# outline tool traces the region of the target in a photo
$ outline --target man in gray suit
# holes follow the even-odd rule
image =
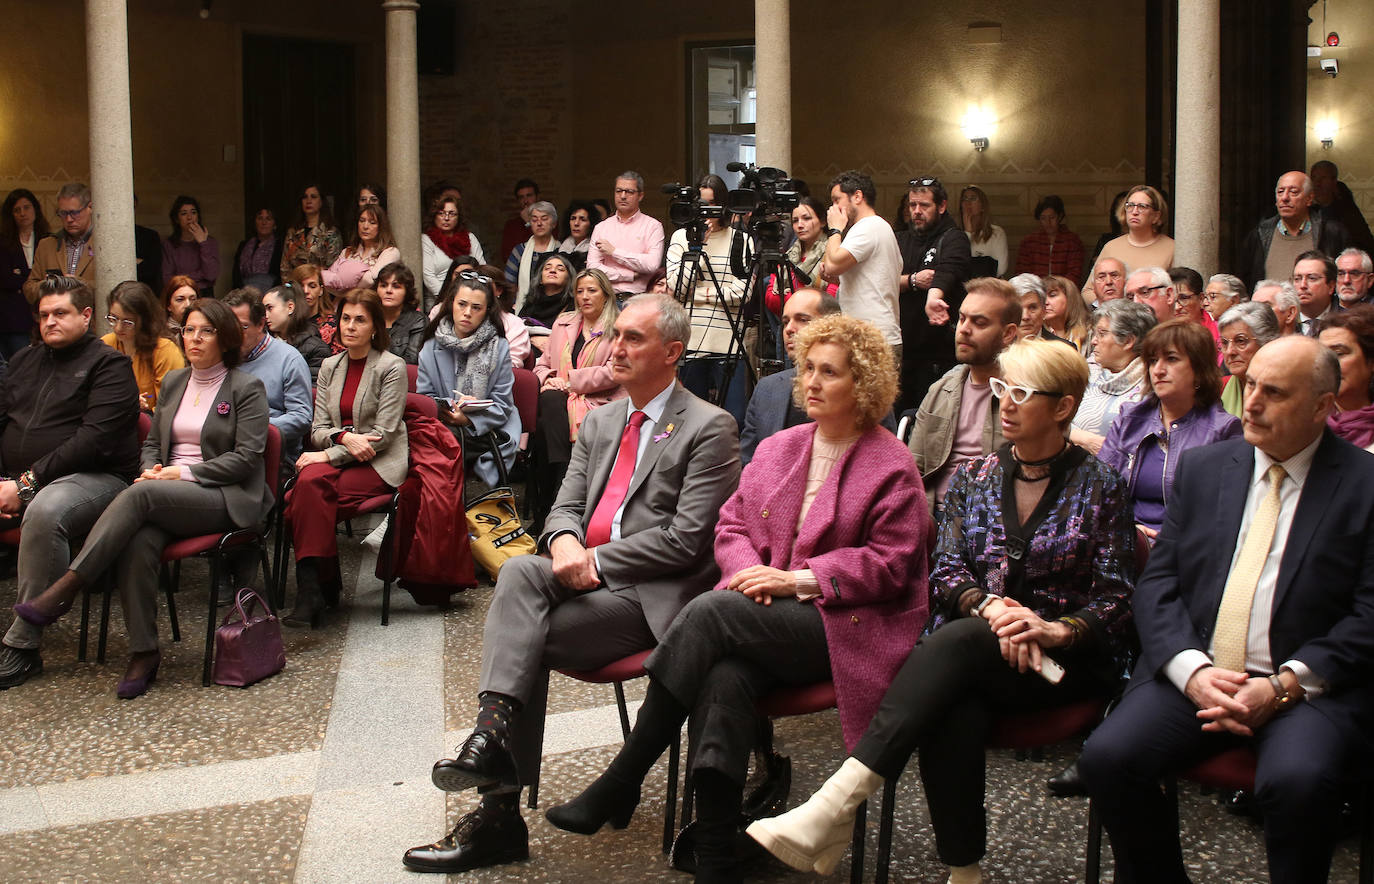
[[[740,439],[740,453],[742,465],[747,465],[761,441],[785,428],[810,421],[809,417],[792,403],[792,389],[796,374],[796,365],[790,365],[787,369],[768,376],[759,381],[749,402]],[[792,356],[796,336],[802,328],[818,317],[841,312],[839,300],[814,288],[808,287],[796,290],[787,300],[783,310],[783,337],[788,356]]]
[[[735,421],[727,412],[701,401],[676,382],[676,368],[691,332],[685,310],[667,295],[644,294],[631,299],[614,323],[611,370],[629,398],[591,411],[581,428],[567,473],[538,545],[544,555],[515,558],[502,567],[486,622],[476,727],[455,758],[438,761],[431,776],[438,787],[453,792],[476,786],[484,796],[442,841],[406,851],[404,865],[418,871],[455,872],[527,858],[528,832],[519,812],[519,788],[534,777],[541,749],[548,669],[593,669],[654,646],[687,601],[710,587],[718,576],[713,554],[713,534],[719,509],[737,485],[740,472]]]

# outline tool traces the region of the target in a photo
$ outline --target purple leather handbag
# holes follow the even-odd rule
[[[213,679],[216,684],[245,687],[283,670],[286,661],[279,620],[259,594],[250,588],[239,589],[233,608],[226,615],[220,627],[216,631]]]

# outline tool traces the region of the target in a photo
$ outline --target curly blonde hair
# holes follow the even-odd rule
[[[891,410],[899,389],[893,350],[879,330],[871,323],[841,314],[832,314],[820,318],[807,325],[798,335],[795,345],[794,360],[799,369],[793,385],[793,400],[798,408],[805,410],[804,377],[800,368],[805,362],[809,350],[814,344],[831,343],[843,347],[848,353],[850,370],[854,378],[857,429],[862,432],[872,428]]]

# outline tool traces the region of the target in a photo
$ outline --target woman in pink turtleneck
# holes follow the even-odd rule
[[[266,393],[260,380],[238,369],[243,330],[233,312],[219,301],[201,298],[189,306],[182,332],[189,369],[173,370],[164,377],[150,434],[142,446],[142,474],[107,507],[67,572],[33,601],[14,606],[19,617],[39,627],[49,624],[67,612],[82,589],[113,568],[129,633],[130,661],[116,695],[127,700],[145,693],[158,671],[160,660],[156,622],[158,574],[162,550],[172,538],[218,533],[259,524],[271,508],[273,497],[265,478],[263,460],[269,429]]]

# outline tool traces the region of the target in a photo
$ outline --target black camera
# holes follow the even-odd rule
[[[661,191],[672,196],[669,206],[669,218],[676,227],[685,227],[695,222],[710,219],[724,219],[727,213],[725,207],[706,203],[701,200],[699,188],[693,185],[686,185],[674,182],[662,185]]]
[[[741,173],[740,187],[728,193],[727,207],[733,215],[751,215],[751,224],[767,221],[779,221],[789,219],[791,210],[799,204],[800,195],[795,189],[792,181],[784,170],[774,167],[758,167],[753,164],[733,162],[726,165],[728,171]]]

